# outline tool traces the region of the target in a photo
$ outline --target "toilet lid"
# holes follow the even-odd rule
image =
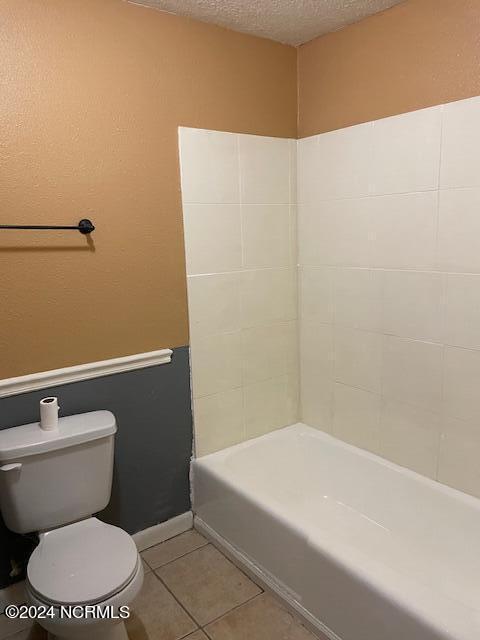
[[[121,529],[102,522],[94,517],[45,533],[30,558],[27,570],[28,581],[35,592],[45,601],[61,604],[83,604],[99,602],[106,599],[121,590],[132,578],[136,570],[138,561],[138,552],[131,536]]]

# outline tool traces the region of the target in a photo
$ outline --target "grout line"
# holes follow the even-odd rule
[[[242,442],[247,438],[246,417],[245,380],[244,343],[244,318],[245,284],[243,279],[239,286],[239,308],[241,321],[239,330],[240,336],[241,361],[240,374],[241,385],[239,389],[241,393],[241,409],[242,413],[241,418]],[[239,173],[238,172],[239,193],[241,224],[241,247],[242,269],[245,269],[246,260],[244,218],[244,205],[242,196],[243,180],[243,173],[241,169],[241,141],[240,134],[237,138],[237,149]]]
[[[384,395],[379,392],[371,391],[364,388],[345,383],[337,380],[333,380],[333,385],[337,384],[341,386],[350,388],[362,391],[371,395],[379,397],[382,400],[392,400],[394,401],[412,408],[418,409],[432,416],[441,417],[442,413],[441,411],[437,412],[420,404],[415,404],[408,400],[394,396],[388,395]],[[455,418],[461,420],[463,419]],[[463,420],[465,422],[469,422],[464,420]]]
[[[381,340],[380,369],[380,403],[378,421],[378,440],[377,445],[379,454],[381,454],[383,450],[385,439],[385,435],[383,426],[384,424],[385,402],[384,387],[385,359],[386,350],[385,345],[386,339],[386,334],[382,334]],[[386,288],[385,275],[382,271],[379,277],[380,295],[380,321],[383,327],[385,320],[385,294]]]
[[[453,348],[444,342],[441,357],[441,372],[440,395],[440,415],[439,426],[437,435],[435,469],[434,479],[439,483],[440,457],[442,446],[442,437],[445,427],[445,398],[446,376],[446,360],[447,348]],[[441,314],[442,332],[445,340],[447,327],[447,306],[449,283],[448,274],[444,274],[443,278],[442,295],[442,310]],[[466,349],[469,351],[476,351],[472,349]]]
[[[445,119],[445,105],[441,105],[440,110],[440,134],[439,155],[438,178],[437,207],[436,249],[436,263],[438,267],[441,264],[440,247],[440,210],[442,183],[442,175]],[[445,383],[445,371],[446,345],[445,342],[442,349],[441,362],[441,378],[440,403],[441,417],[437,437],[435,473],[434,477],[438,482],[440,460],[441,440],[443,429],[443,414]],[[447,311],[448,288],[449,284],[448,272],[443,272],[441,319],[442,325],[441,330],[445,340],[446,336],[447,322],[446,323]]]
[[[175,638],[174,640],[185,640],[189,638],[200,631],[203,631],[202,627],[198,627],[198,628],[194,630],[189,632],[185,635],[184,635],[179,638]]]
[[[439,425],[437,436],[436,448],[435,471],[434,479],[438,482],[440,482],[439,478],[440,456],[442,435],[444,431],[445,412],[444,409],[445,404],[444,400],[444,396],[446,372],[445,366],[446,352],[445,344],[442,350],[441,369],[441,377],[440,400]]]
[[[432,340],[418,338],[414,338],[384,331],[376,331],[369,329],[364,329],[350,325],[319,322],[319,325],[333,326],[336,329],[347,329],[347,330],[361,333],[394,338],[405,341],[438,346],[444,346],[445,343]],[[305,319],[308,323],[308,318],[304,318]]]
[[[248,268],[237,270],[199,273],[193,274],[186,274],[188,279],[218,276],[226,276],[241,275],[249,273],[260,273],[276,271],[293,271],[297,269],[303,270],[308,269],[314,270],[319,269],[346,270],[355,271],[401,272],[409,273],[441,274],[463,276],[480,276],[480,269],[477,271],[459,271],[449,270],[442,268],[409,268],[393,266],[380,267],[371,265],[369,266],[363,266],[348,264],[318,263],[313,264],[309,263],[304,263],[292,264],[294,263],[277,266]]]
[[[305,201],[307,202],[298,201],[297,206],[301,207],[318,208],[323,203],[341,201],[348,201],[369,200],[380,198],[391,198],[407,196],[411,196],[432,193],[437,191],[438,187],[426,188],[428,189],[409,191],[403,191],[383,193],[376,194],[367,192],[354,195],[339,197],[323,197],[318,198],[314,201]]]
[[[303,270],[328,269],[332,270],[355,271],[392,272],[428,274],[437,275],[475,276],[480,276],[480,271],[455,271],[438,268],[425,269],[417,268],[388,267],[366,266],[362,266],[346,264],[318,263],[314,264],[305,263],[301,263],[296,265],[298,269]],[[200,275],[217,275],[215,274],[197,274]],[[224,272],[227,273],[234,273],[232,272]],[[285,267],[281,267],[283,270]]]
[[[343,382],[334,378],[333,377],[332,381],[334,385],[337,384],[341,386],[350,388],[362,391],[371,395],[376,396],[380,398],[382,397],[382,394],[378,391],[373,391],[368,389],[364,387],[357,386]]]
[[[439,146],[438,150],[439,158],[438,172],[437,179],[437,189],[440,190],[441,188],[442,163],[442,159],[444,139],[445,112],[445,106],[443,103],[440,107],[440,127]]]
[[[260,590],[262,594],[265,590],[255,581],[251,578],[243,567],[236,564],[224,553],[222,549],[216,546],[212,541],[208,543],[215,549],[231,564],[251,582],[257,586]],[[256,594],[259,595],[261,594]]]
[[[254,203],[248,202],[241,202],[240,196],[237,202],[182,202],[186,206],[193,206],[224,207],[230,207],[239,206],[242,204],[248,207],[287,207],[292,203],[288,202],[258,202]],[[350,198],[343,198],[346,199],[354,199],[354,197]]]
[[[256,386],[270,381],[283,379],[288,377],[295,373],[295,370],[292,370],[265,378],[258,379],[241,386],[236,386],[231,388],[225,389],[208,394],[194,397],[194,400],[203,400],[201,399],[209,398],[234,391],[244,390],[244,389]]]
[[[152,571],[156,571],[162,569],[162,568],[171,564],[177,560],[178,560],[185,557],[206,546],[209,544],[208,540],[205,540],[205,543],[197,547],[196,548],[186,552],[171,560],[157,567],[150,566],[147,561],[147,564],[150,568]],[[164,543],[160,543],[158,544],[162,544]],[[183,534],[178,534],[181,535]]]
[[[200,624],[195,618],[187,609],[173,592],[161,577],[155,571],[151,572],[154,574],[157,580],[161,583],[174,599],[177,603],[192,621],[197,625],[197,629],[191,631],[187,636],[196,631],[201,628]]]
[[[278,271],[284,271],[293,270],[296,265],[292,264],[286,264],[284,265],[275,266],[259,267],[253,267],[243,268],[235,270],[226,271],[210,272],[187,274],[187,278],[195,278],[208,276],[231,275],[235,275],[247,273],[265,272]]]
[[[227,616],[234,611],[239,609],[257,598],[261,597],[265,593],[262,588],[260,593],[255,594],[240,604],[236,605],[226,612],[206,623],[202,629],[206,634],[205,627],[206,627],[222,619]],[[236,566],[238,565],[233,565]]]
[[[146,551],[153,548],[170,541],[188,532],[193,530],[193,526],[190,527],[190,528],[180,533],[174,535],[159,542],[153,544],[148,547],[144,548],[140,553],[140,555],[144,553]]]
[[[244,210],[244,205],[242,195],[242,174],[240,144],[240,134],[237,134],[235,146],[237,159],[237,165],[238,173],[237,177],[238,189],[238,195],[240,210],[240,237],[241,261],[242,269],[246,268],[245,267],[246,256],[245,245]]]
[[[314,201],[299,201],[295,204],[300,207],[319,208],[322,203],[341,201],[352,201],[372,199],[383,198],[389,198],[423,194],[447,191],[480,191],[480,185],[469,185],[471,186],[447,187],[434,187],[426,189],[413,191],[404,191],[375,194],[368,194],[353,195],[351,196],[318,198]]]
[[[187,634],[173,640],[186,640],[192,636],[200,631],[202,631],[202,629],[203,628],[199,627],[198,628],[194,630],[187,633]]]
[[[210,624],[226,615],[235,609],[236,609],[264,593],[264,590],[255,582],[239,567],[226,557],[216,546],[209,542],[208,543],[199,548],[205,548],[206,546],[210,546],[218,551],[222,556],[225,559],[231,564],[261,591],[242,603],[233,607],[223,614],[204,624],[204,626]],[[176,601],[188,615],[198,626],[199,629],[203,629],[201,624],[179,599],[160,575],[154,570],[153,572],[156,577],[164,586]],[[164,568],[162,566],[158,569]],[[189,553],[184,555],[190,555]]]
[[[7,634],[9,635],[4,635],[0,636],[0,640],[10,640],[16,636],[22,634],[26,632],[30,632],[34,627],[39,627],[43,630],[45,629],[39,624],[37,620],[31,619],[30,624],[22,628],[12,632]],[[47,640],[48,636],[45,630],[45,640]],[[6,615],[4,614],[0,614],[0,617]]]
[[[439,155],[438,171],[437,176],[437,197],[436,218],[435,241],[435,264],[439,267],[441,263],[440,256],[440,202],[441,198],[440,196],[441,180],[442,160],[443,138],[444,116],[444,109],[442,104],[440,111],[440,126],[439,147],[438,151]]]
[[[315,317],[307,317],[309,316],[298,319],[299,324],[314,324],[320,326],[334,327],[332,329],[347,329],[347,330],[365,334],[371,334],[381,336],[395,338],[407,342],[411,342],[436,346],[444,348],[457,349],[470,352],[480,352],[480,347],[467,346],[420,338],[414,338],[410,336],[401,335],[384,331],[376,331],[369,329],[365,329],[351,325],[332,322],[317,321]]]
[[[243,329],[241,330],[242,348],[242,365],[241,369],[242,385],[241,389],[242,399],[242,418],[241,422],[242,434],[242,439],[244,442],[247,438],[247,434],[246,404],[246,394],[245,390],[248,385],[245,384],[245,370],[243,352]]]
[[[309,318],[295,318],[280,320],[274,320],[274,321],[245,326],[245,327],[232,330],[221,330],[215,333],[207,333],[203,335],[197,335],[191,336],[190,350],[195,349],[196,345],[194,344],[202,340],[207,339],[241,335],[248,331],[260,329],[284,328],[286,330],[290,326],[298,322],[303,319],[304,320]],[[320,324],[331,324],[329,323],[321,322]]]
[[[295,70],[296,92],[296,133],[295,131],[296,138],[297,142],[299,138],[300,124],[300,115],[301,111],[300,106],[300,54],[300,45],[296,45],[296,66]]]
[[[212,541],[208,543],[215,549],[231,564],[251,582],[259,588],[261,593],[265,593],[263,587],[258,584],[246,571],[244,567],[240,566],[235,563],[224,553],[222,549],[216,546]],[[261,594],[256,594],[259,595]]]

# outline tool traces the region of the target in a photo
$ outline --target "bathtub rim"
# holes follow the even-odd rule
[[[410,478],[466,504],[480,512],[480,498],[462,491],[401,465],[370,451],[344,441],[320,429],[301,422],[297,422],[275,430],[261,436],[253,437],[236,444],[200,457],[192,456],[192,467],[211,460],[224,461],[233,453],[246,449],[260,441],[267,441],[280,434],[300,429],[302,432],[306,432],[305,428],[317,438],[356,455],[364,458]],[[216,470],[209,468],[210,472],[215,472]]]

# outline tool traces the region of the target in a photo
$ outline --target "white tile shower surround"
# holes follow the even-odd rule
[[[298,262],[298,318],[300,338],[301,419],[338,437],[476,496],[480,496],[480,429],[480,203],[480,98],[473,98],[298,140],[296,172],[294,141],[181,129],[182,185],[185,213],[197,452],[202,455],[280,426],[294,409],[297,355],[292,337],[296,329],[294,269]],[[285,388],[291,390],[288,399],[279,396]],[[295,252],[295,229],[298,223],[298,238]],[[204,228],[197,218],[204,215]]]
[[[480,451],[480,230],[480,98],[473,98],[319,135],[298,142],[298,241],[301,413],[303,421],[437,480],[480,497],[480,469],[477,463]]]
[[[296,200],[296,141],[284,139],[180,128],[181,171],[188,286],[196,449],[198,456],[208,453],[294,422],[298,416],[298,364],[296,246],[295,204]]]

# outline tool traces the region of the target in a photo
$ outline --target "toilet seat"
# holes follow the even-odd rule
[[[53,604],[76,605],[94,604],[107,599],[122,590],[135,576],[139,561],[139,554],[131,536],[121,529],[92,517],[42,534],[40,542],[30,557],[27,570],[28,583],[33,592],[44,602]]]

